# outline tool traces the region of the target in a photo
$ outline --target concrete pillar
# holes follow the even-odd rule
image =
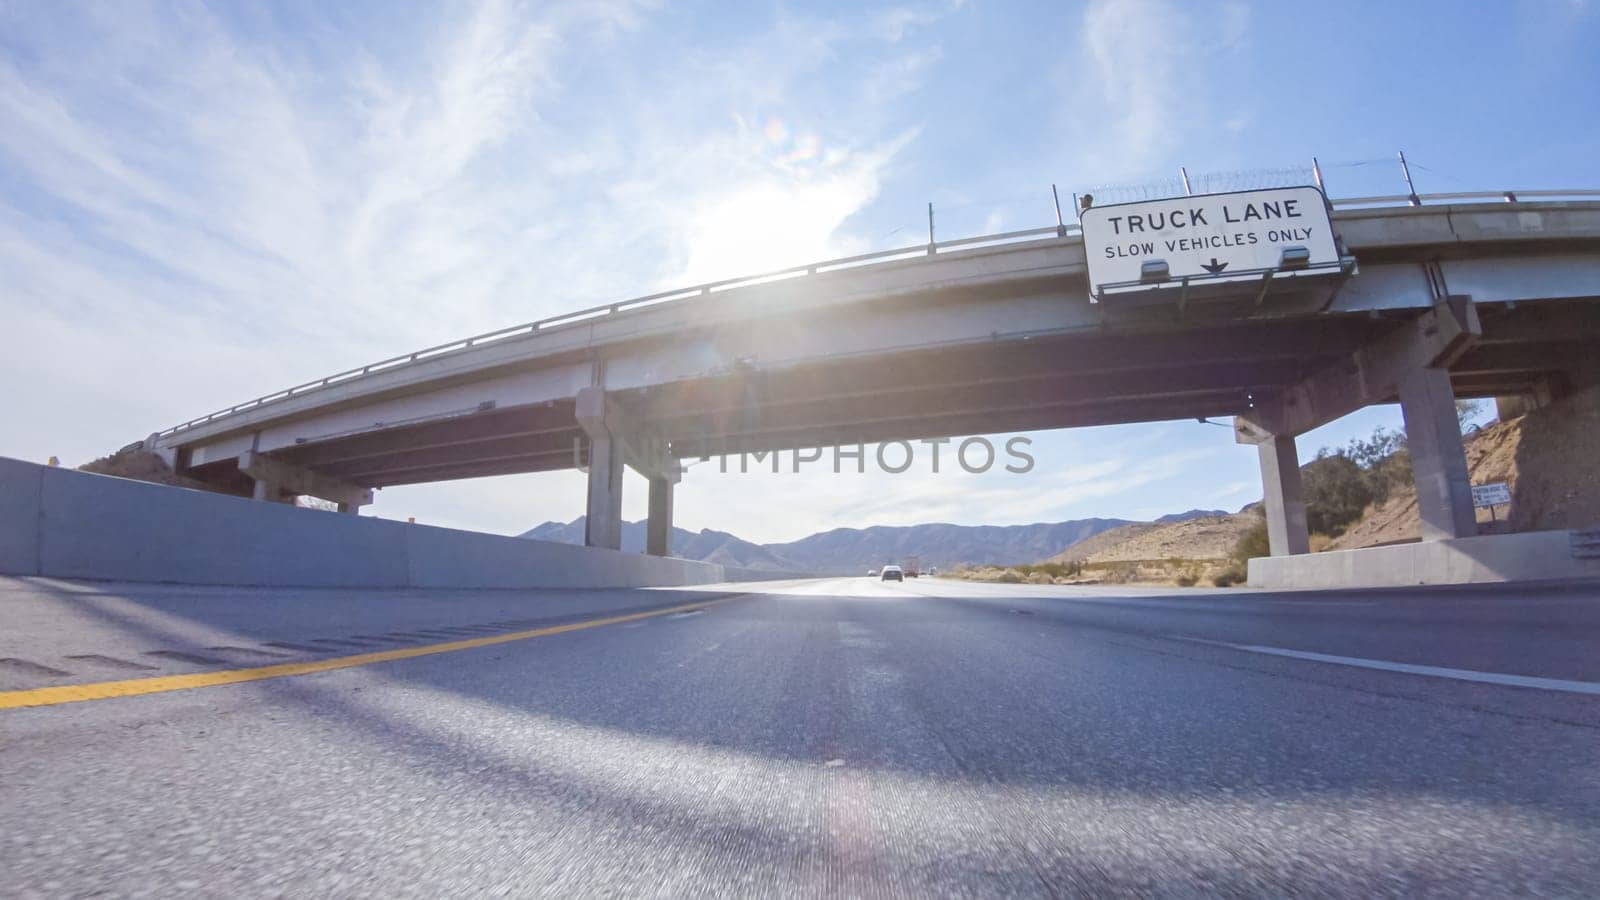
[[[1257,444],[1264,491],[1263,496],[1271,556],[1305,554],[1309,552],[1309,538],[1297,451],[1293,436],[1273,435]]]
[[[585,545],[620,550],[622,533],[622,492],[623,466],[622,449],[611,437],[590,437]]]
[[[252,496],[254,500],[278,503],[284,502],[281,485],[277,482],[266,479],[255,479]]]
[[[176,447],[160,447],[160,433],[151,433],[142,443],[143,449],[156,455],[166,464],[168,468],[176,472],[178,468],[177,460],[179,455]]]
[[[1520,394],[1496,397],[1495,401],[1497,420],[1504,422],[1532,411],[1550,406],[1558,396],[1561,388],[1569,388],[1578,383],[1578,370],[1568,370],[1555,379],[1548,377],[1539,378],[1529,389]]]
[[[1531,407],[1528,396],[1523,395],[1497,396],[1494,401],[1496,406],[1496,417],[1498,421],[1505,422],[1525,414]]]
[[[1477,535],[1469,475],[1455,407],[1455,399],[1446,368],[1425,367],[1414,370],[1400,380],[1398,387],[1418,501],[1422,540],[1426,541]]]
[[[671,532],[673,521],[673,503],[674,485],[672,479],[665,477],[650,477],[649,482],[646,553],[656,556],[671,556]]]

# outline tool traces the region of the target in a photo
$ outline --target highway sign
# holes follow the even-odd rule
[[[1511,503],[1511,496],[1506,482],[1481,485],[1473,485],[1471,488],[1474,506],[1480,508]]]
[[[1080,216],[1092,295],[1194,282],[1259,281],[1270,271],[1273,278],[1337,271],[1340,261],[1325,200],[1318,188],[1308,186],[1169,198],[1162,200],[1089,207]]]

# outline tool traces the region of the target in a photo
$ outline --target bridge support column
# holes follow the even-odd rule
[[[673,519],[673,511],[674,479],[667,477],[650,477],[649,482],[649,492],[646,553],[656,556],[671,556],[671,535]]]
[[[142,443],[142,449],[159,457],[172,471],[176,472],[178,468],[178,453],[176,448],[160,446],[160,432],[150,434]]]
[[[1414,370],[1399,380],[1399,394],[1417,495],[1422,541],[1475,536],[1477,532],[1469,475],[1448,371],[1444,368],[1427,367]]]
[[[1309,553],[1309,537],[1297,450],[1293,435],[1271,435],[1257,444],[1264,493],[1263,498],[1271,556],[1283,556]]]
[[[586,546],[621,550],[622,520],[622,486],[623,466],[621,450],[609,436],[596,438],[592,434],[589,441],[589,460],[585,538]]]
[[[1291,385],[1258,397],[1249,413],[1235,417],[1236,440],[1260,446],[1272,555],[1309,551],[1293,440],[1283,436],[1301,434],[1372,403],[1401,402],[1416,482],[1424,541],[1476,534],[1470,491],[1448,367],[1474,346],[1483,333],[1478,314],[1469,296],[1440,296],[1431,309],[1371,341],[1344,360],[1332,364]]]
[[[1266,431],[1254,420],[1241,416],[1235,418],[1235,437],[1237,443],[1257,445],[1263,488],[1263,501],[1271,556],[1309,554],[1309,537],[1300,470],[1294,436]]]
[[[1557,396],[1550,377],[1540,379],[1527,390],[1522,393],[1506,396],[1499,396],[1494,399],[1497,419],[1502,422],[1518,417],[1534,410],[1549,406]]]
[[[258,501],[281,503],[286,502],[281,487],[277,482],[263,478],[256,478],[254,482],[252,498]]]
[[[632,466],[650,481],[647,552],[657,555],[668,555],[672,514],[672,486],[680,479],[682,470],[667,444],[640,417],[619,404],[599,386],[580,388],[576,398],[576,418],[588,437],[590,449],[586,544],[620,550],[623,521],[621,513],[622,480],[624,465]]]
[[[1496,408],[1496,420],[1503,422],[1520,416],[1534,408],[1525,395],[1511,395],[1507,396],[1497,396],[1494,401]]]

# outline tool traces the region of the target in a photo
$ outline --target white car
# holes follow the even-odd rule
[[[879,573],[876,568],[872,568],[867,573],[868,577],[877,577]]]
[[[903,582],[904,578],[904,573],[902,568],[897,565],[889,565],[882,568],[882,573],[880,577],[882,581],[890,581],[890,580]]]

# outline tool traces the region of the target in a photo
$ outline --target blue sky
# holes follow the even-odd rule
[[[289,385],[422,346],[651,290],[923,240],[925,203],[937,205],[941,237],[1051,224],[1050,192],[1169,179],[1182,164],[1193,173],[1251,172],[1323,162],[1333,196],[1401,192],[1393,151],[1405,149],[1421,191],[1594,187],[1600,126],[1600,9],[1586,0],[1455,3],[1270,3],[1110,0],[1085,3],[717,4],[463,2],[405,8],[392,3],[0,3],[0,455],[80,463],[179,420]],[[1145,517],[1195,506],[1236,508],[1260,495],[1254,456],[1224,429],[1186,422],[1035,434],[1030,475],[952,473],[720,475],[713,466],[692,468],[678,494],[678,524],[776,541],[835,526],[946,521],[1001,524],[1095,516]],[[506,533],[582,513],[582,477],[572,472],[384,490],[375,514]],[[1366,410],[1299,439],[1302,454],[1399,421],[1394,409]],[[629,475],[626,514],[643,515],[643,482]]]

